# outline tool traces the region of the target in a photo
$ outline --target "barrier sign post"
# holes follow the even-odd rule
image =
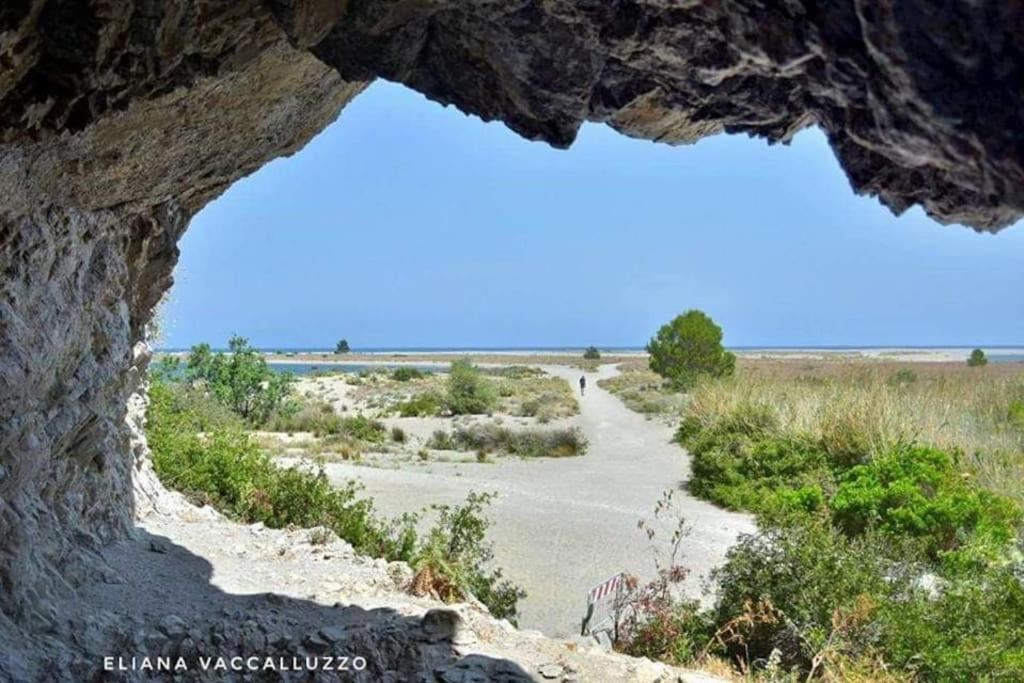
[[[586,613],[582,621],[581,635],[588,635],[590,631],[590,622],[593,617],[596,605],[611,597],[616,611],[613,617],[614,640],[618,639],[618,611],[619,598],[625,575],[621,572],[588,590]]]

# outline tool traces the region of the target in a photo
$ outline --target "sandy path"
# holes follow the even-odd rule
[[[748,517],[719,509],[678,490],[689,474],[686,453],[670,441],[673,429],[657,421],[650,421],[626,408],[618,399],[596,385],[598,379],[615,375],[615,368],[603,365],[600,372],[588,373],[588,393],[580,400],[581,415],[575,420],[591,444],[586,456],[558,460],[498,458],[495,464],[460,463],[433,463],[428,471],[382,469],[346,464],[328,464],[328,475],[337,482],[356,477],[363,482],[381,510],[389,515],[419,509],[433,503],[458,503],[471,491],[497,491],[499,496],[490,509],[497,561],[508,577],[524,587],[530,595],[521,604],[520,627],[539,629],[550,635],[565,636],[578,631],[588,588],[621,570],[647,577],[654,571],[651,545],[637,527],[639,519],[653,520],[653,508],[665,490],[676,489],[675,500],[694,529],[683,548],[683,564],[694,572],[687,589],[698,595],[701,578],[719,562],[738,534],[754,528]],[[551,365],[544,369],[577,385],[580,370]]]

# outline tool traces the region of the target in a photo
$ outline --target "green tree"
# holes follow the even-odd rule
[[[971,353],[967,361],[967,365],[970,367],[981,367],[987,365],[988,360],[983,350],[976,348]]]
[[[187,361],[187,372],[191,381],[203,381],[210,392],[237,414],[251,423],[258,424],[263,422],[283,403],[290,393],[291,375],[272,372],[268,366],[262,354],[248,344],[248,340],[236,335],[229,340],[229,356],[213,353],[208,343],[193,346]]]
[[[725,350],[722,345],[722,330],[709,316],[698,310],[690,310],[660,328],[657,334],[647,345],[647,350],[650,355],[650,369],[669,380],[676,389],[689,388],[701,374],[716,377],[732,375],[735,365],[735,355]]]
[[[342,339],[337,342],[335,350],[335,354],[340,354],[349,353],[350,349],[349,344],[346,339]]]
[[[589,360],[596,360],[601,358],[601,354],[599,349],[594,346],[590,346],[583,352],[583,358]]]

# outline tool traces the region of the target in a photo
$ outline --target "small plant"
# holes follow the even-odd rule
[[[459,600],[471,594],[487,606],[493,616],[516,623],[518,600],[525,597],[525,592],[503,578],[500,570],[488,568],[494,556],[492,546],[485,540],[489,522],[483,515],[484,508],[491,503],[496,494],[471,492],[462,506],[433,506],[439,515],[411,563],[416,572],[410,589],[418,595],[433,594],[448,602]]]
[[[395,426],[391,430],[391,438],[393,442],[397,443],[402,444],[406,443],[407,439],[407,434],[401,427]]]
[[[424,461],[429,460],[429,451],[425,448],[421,448],[417,453],[419,460]]]
[[[423,378],[426,374],[417,368],[404,366],[393,369],[391,375],[392,379],[401,382],[406,382]]]
[[[309,543],[314,546],[325,545],[329,543],[333,540],[334,535],[327,527],[319,526],[311,529],[308,539]]]
[[[601,356],[600,350],[594,346],[590,346],[585,349],[583,354],[583,358],[587,360],[599,360]]]
[[[909,368],[901,368],[890,376],[889,380],[889,384],[898,387],[910,385],[918,381],[918,374]]]
[[[402,417],[428,417],[438,415],[441,411],[443,406],[443,402],[441,398],[432,392],[425,392],[417,395],[397,405],[398,414]]]
[[[988,359],[982,349],[976,347],[971,353],[967,360],[967,365],[970,367],[982,367],[988,364]]]

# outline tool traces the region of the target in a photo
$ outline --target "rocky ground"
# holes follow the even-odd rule
[[[74,601],[59,608],[52,631],[32,651],[47,653],[45,660],[22,658],[8,651],[0,655],[0,680],[100,681],[199,680],[438,681],[448,683],[478,681],[715,681],[708,676],[608,652],[591,639],[554,640],[494,619],[478,604],[445,605],[437,600],[412,596],[406,590],[413,574],[407,565],[360,557],[348,544],[326,533],[327,541],[308,530],[290,531],[232,523],[207,508],[195,508],[172,494],[165,494],[139,522],[133,539],[104,549],[98,559],[108,566],[101,580],[82,587]],[[317,672],[286,670],[316,665]]]

